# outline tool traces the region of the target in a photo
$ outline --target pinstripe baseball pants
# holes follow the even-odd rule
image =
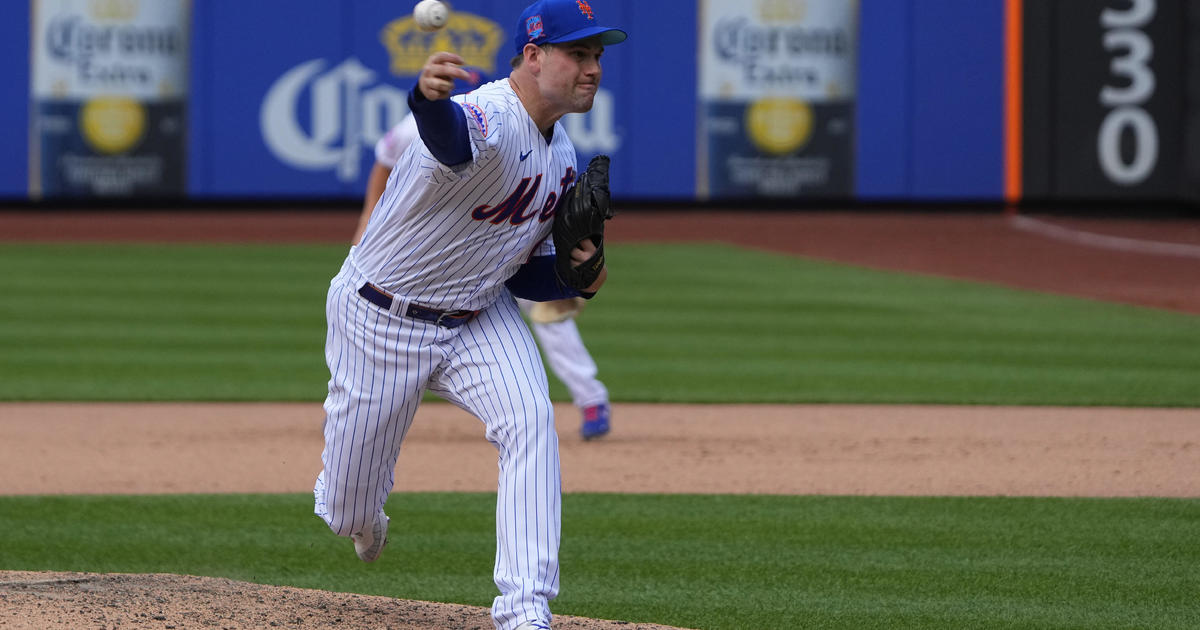
[[[328,325],[326,359],[331,375],[325,409],[323,468],[315,489],[315,511],[339,536],[348,536],[366,526],[384,504],[395,483],[394,472],[402,443],[425,391],[430,390],[483,420],[486,438],[498,449],[499,465],[496,512],[496,550],[494,578],[500,592],[491,609],[498,630],[506,630],[526,621],[550,622],[549,602],[558,592],[561,491],[558,442],[544,367],[531,335],[513,298],[507,293],[465,325],[453,329],[399,315],[406,304],[397,299],[390,312],[366,300],[356,292],[366,281],[349,260],[331,283],[326,306]]]

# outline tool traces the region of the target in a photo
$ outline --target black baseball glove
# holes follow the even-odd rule
[[[603,155],[597,155],[591,159],[586,169],[566,192],[560,202],[554,218],[552,233],[556,251],[555,270],[558,277],[566,286],[582,291],[589,287],[597,280],[605,265],[603,244],[605,221],[612,218],[614,214],[610,206],[609,177],[610,157]],[[571,251],[585,239],[589,239],[596,247],[595,253],[586,261],[577,266],[572,262]]]

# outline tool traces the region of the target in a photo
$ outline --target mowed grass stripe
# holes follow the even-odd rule
[[[346,249],[321,246],[136,245],[0,245],[2,265],[19,271],[0,280],[11,298],[0,307],[0,350],[4,350],[7,376],[0,388],[0,398],[15,400],[320,400],[327,375],[323,362],[324,325],[324,293]]]
[[[927,498],[777,496],[567,494],[563,503],[562,593],[554,605],[556,613],[714,629],[821,627],[825,628],[1122,628],[1191,629],[1199,623],[1200,501],[1163,499]],[[123,497],[0,497],[0,525],[6,533],[0,563],[4,569],[150,573],[161,572],[218,576],[255,582],[487,606],[496,593],[490,577],[494,545],[494,494],[396,493],[386,508],[398,529],[381,561],[366,567],[355,558],[348,541],[333,536],[311,512],[311,495],[209,495]]]
[[[615,401],[688,402],[1019,404],[1200,406],[1200,317],[944,279],[878,271],[718,245],[612,245],[612,281],[577,321]],[[328,376],[323,361],[325,293],[347,250],[344,246],[280,245],[66,245],[0,244],[0,289],[6,297],[0,304],[0,400],[321,400]],[[552,396],[567,401],[566,389],[552,378]]]

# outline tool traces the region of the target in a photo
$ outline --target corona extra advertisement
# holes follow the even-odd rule
[[[32,0],[31,74],[30,197],[177,197],[185,194],[188,75],[188,30],[190,7],[189,0]]]
[[[697,191],[700,198],[798,197],[845,198],[853,194],[854,100],[857,39],[857,1],[847,0],[702,0],[700,29]]]
[[[499,48],[507,38],[497,22],[462,10],[453,12],[445,28],[433,33],[420,31],[411,15],[394,16],[377,29],[377,37],[365,40],[388,56],[386,68],[372,67],[358,57],[305,59],[273,79],[259,108],[259,121],[262,137],[273,158],[291,168],[303,171],[334,174],[339,182],[356,186],[370,168],[374,156],[373,145],[408,113],[407,94],[429,56],[438,50],[453,50],[463,58],[473,80],[458,83],[458,91],[472,90],[504,70],[497,65]]]

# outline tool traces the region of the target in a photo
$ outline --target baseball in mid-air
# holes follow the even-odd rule
[[[428,32],[436,31],[445,26],[449,19],[450,10],[446,3],[439,0],[421,0],[415,6],[413,12],[414,19],[419,29]]]

